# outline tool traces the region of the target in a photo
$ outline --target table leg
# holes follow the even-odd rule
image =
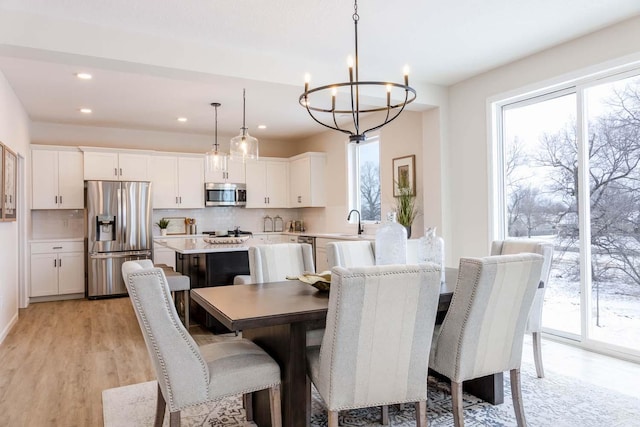
[[[246,330],[243,331],[243,337],[252,340],[270,354],[279,363],[281,370],[282,383],[281,390],[283,427],[305,427],[310,425],[310,416],[311,410],[306,379],[306,325],[302,322],[283,325]],[[253,394],[253,412],[254,422],[260,427],[270,427],[269,402],[268,391],[261,391]]]

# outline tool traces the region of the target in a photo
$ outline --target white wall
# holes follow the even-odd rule
[[[20,245],[18,233],[18,226],[16,222],[0,222],[0,342],[2,342],[18,317],[19,295],[18,249]],[[0,141],[14,152],[27,158],[26,154],[28,149],[29,141],[29,120],[22,106],[2,73],[0,71]],[[19,208],[25,205],[23,200],[18,200]]]
[[[490,223],[490,173],[488,165],[490,146],[487,135],[487,103],[488,99],[507,92],[511,94],[518,89],[527,90],[549,86],[625,61],[633,57],[637,60],[640,55],[640,18],[635,18],[539,53],[472,78],[451,87],[449,93],[449,127],[450,137],[447,144],[449,152],[445,157],[445,172],[449,180],[450,200],[444,209],[448,214],[447,222],[452,225],[452,233],[446,244],[450,245],[452,257],[446,264],[455,265],[460,256],[483,256],[489,253],[491,236]]]

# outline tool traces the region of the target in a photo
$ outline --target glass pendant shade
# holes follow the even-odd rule
[[[205,158],[205,163],[207,172],[227,172],[228,168],[228,154],[219,151],[219,147],[217,139],[217,127],[218,129],[217,111],[218,107],[222,104],[215,102],[210,104],[215,108],[215,136],[214,143],[211,149],[206,153]]]
[[[231,139],[230,146],[230,152],[232,157],[244,160],[250,159],[251,160],[257,160],[259,157],[258,141],[256,138],[249,135],[248,131],[244,130],[237,136]]]

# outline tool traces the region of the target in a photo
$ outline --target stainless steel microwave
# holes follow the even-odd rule
[[[205,183],[205,206],[246,206],[246,184],[222,183]]]

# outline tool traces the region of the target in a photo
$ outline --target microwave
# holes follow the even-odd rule
[[[205,183],[205,206],[246,206],[246,184],[222,183]]]

